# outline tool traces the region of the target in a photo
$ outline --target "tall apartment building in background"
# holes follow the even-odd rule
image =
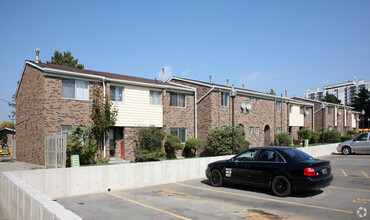
[[[309,99],[321,101],[325,96],[327,93],[336,96],[341,102],[341,104],[348,105],[352,104],[352,100],[361,89],[362,88],[364,88],[370,91],[370,81],[366,82],[363,80],[358,80],[357,83],[354,81],[349,81],[345,83],[334,84],[332,85],[324,86],[322,90],[318,88],[309,89],[307,93],[304,94],[304,98]]]

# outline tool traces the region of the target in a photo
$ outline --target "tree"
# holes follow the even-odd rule
[[[91,118],[93,122],[92,132],[93,132],[99,147],[102,148],[104,139],[104,134],[108,131],[109,127],[113,126],[115,124],[116,120],[117,113],[118,111],[109,100],[107,96],[103,97],[103,94],[101,86],[99,86],[96,82],[93,86],[93,99],[92,101],[93,105]]]
[[[7,121],[3,121],[0,125],[0,129],[4,128],[5,127],[12,129],[15,129],[15,127],[14,123]]]
[[[338,99],[336,99],[338,98],[334,95],[327,93],[324,98],[323,101],[325,102],[337,104],[339,104],[342,102]]]
[[[77,68],[81,69],[85,68],[83,64],[76,64],[78,63],[78,59],[74,59],[74,58],[69,51],[62,53],[56,50],[54,53],[54,56],[51,57],[51,61],[47,61],[48,64],[62,65],[65,66]]]
[[[364,116],[361,115],[360,122],[360,128],[361,128],[365,127],[363,123],[367,121],[370,117],[370,92],[365,88],[361,88],[359,92],[352,100],[352,105],[355,109],[355,110],[360,112],[363,110],[365,111],[365,115]],[[363,118],[361,117],[365,117]]]
[[[271,95],[276,95],[275,91],[271,88],[270,92],[268,93]]]

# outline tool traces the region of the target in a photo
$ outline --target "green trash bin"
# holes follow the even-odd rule
[[[309,139],[304,139],[304,146],[302,147],[308,147]]]
[[[71,167],[80,167],[80,164],[79,155],[71,155]]]

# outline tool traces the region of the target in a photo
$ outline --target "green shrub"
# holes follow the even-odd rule
[[[167,158],[176,158],[175,154],[175,150],[180,149],[183,147],[179,138],[177,135],[170,134],[166,136],[168,137],[167,138],[165,144],[165,149],[167,156]]]
[[[228,127],[217,127],[209,130],[209,132],[207,136],[208,146],[206,146],[207,154],[211,156],[228,155],[232,154],[232,127],[230,126]],[[249,142],[245,140],[245,132],[243,127],[238,125],[235,129],[234,141],[235,143],[235,153],[241,152],[243,150],[248,149],[250,143]]]
[[[311,137],[312,131],[308,129],[304,129],[306,130],[299,130],[298,133],[298,137],[300,138],[300,142],[301,141],[305,139],[310,139]]]
[[[357,134],[356,130],[349,130],[348,132],[347,130],[347,135],[352,135],[350,136],[355,137],[358,133]]]
[[[340,142],[340,139],[341,135],[339,131],[335,130],[330,130],[329,132],[329,130],[324,132],[324,142],[329,143],[336,143]]]
[[[283,132],[281,133],[275,135],[275,136],[279,146],[288,146],[288,147],[292,145],[292,135],[288,132]]]
[[[193,138],[195,139],[188,139],[185,144],[184,152],[183,153],[185,157],[192,157],[196,156],[196,152],[197,150],[200,146],[202,142],[202,140],[197,138]]]
[[[151,127],[147,127],[139,128],[137,131],[139,146],[140,150],[136,151],[136,159],[135,161],[145,162],[146,161],[156,161],[165,158],[166,154],[162,149],[162,143],[163,139],[165,136],[165,132],[161,129],[154,126],[149,126]]]
[[[348,135],[340,137],[340,142],[342,142],[347,141],[352,139],[354,137],[351,135]]]
[[[138,150],[135,155],[136,159],[134,160],[137,162],[157,161],[161,160],[166,158],[166,153],[160,150],[153,151],[151,152],[147,150]]]
[[[310,137],[309,143],[312,144],[318,143],[319,137],[321,135],[317,132],[312,132],[311,135],[311,139]]]
[[[98,149],[95,138],[94,138],[91,124],[86,126],[74,126],[72,130],[67,137],[67,148],[66,152],[67,158],[67,167],[71,166],[71,155],[79,155],[80,159],[80,164],[83,165],[95,164],[97,161],[96,157],[98,152]]]

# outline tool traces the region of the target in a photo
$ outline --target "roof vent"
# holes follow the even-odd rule
[[[227,87],[229,87],[229,78],[227,78]]]
[[[162,67],[162,82],[164,82],[164,75],[165,67]]]
[[[39,53],[40,51],[37,47],[35,50],[36,53],[36,57],[35,62],[38,63],[39,63]]]
[[[212,75],[210,74],[209,76],[210,80],[210,84],[212,84]]]

